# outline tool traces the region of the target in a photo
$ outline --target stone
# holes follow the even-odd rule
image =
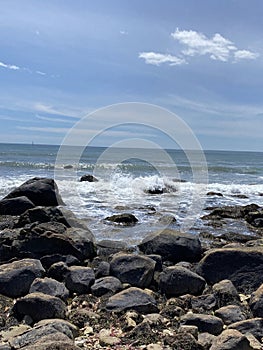
[[[217,317],[210,315],[199,314],[187,313],[187,314],[182,316],[181,319],[181,324],[189,325],[193,325],[198,327],[199,332],[206,332],[210,333],[214,335],[217,335],[221,333],[223,329],[223,323],[221,319]]]
[[[143,288],[148,287],[151,283],[153,276],[155,265],[155,261],[145,256],[132,254],[119,253],[119,254],[114,255],[110,263],[110,274],[117,278],[123,283],[127,283],[131,285],[136,287]]]
[[[98,179],[94,176],[90,174],[87,174],[82,176],[81,175],[80,182],[98,182]]]
[[[131,287],[114,295],[109,298],[106,304],[106,310],[113,312],[120,312],[128,310],[133,310],[145,314],[158,312],[157,302],[150,294],[136,287]]]
[[[171,261],[175,263],[181,261],[187,261],[191,262],[198,261],[201,256],[201,245],[200,240],[196,236],[189,234],[185,234],[175,230],[166,229],[164,230],[155,232],[146,236],[138,246],[141,251],[146,254],[156,254],[161,255],[163,259]]]
[[[211,191],[207,193],[207,196],[214,196],[223,197],[223,194],[219,192],[215,192]]]
[[[56,254],[69,255],[73,256],[79,260],[82,261],[93,258],[96,254],[96,249],[93,235],[86,227],[86,230],[78,228],[65,228],[65,218],[63,217],[58,208],[41,208],[37,207],[22,214],[24,215],[30,215],[34,212],[34,216],[36,215],[33,220],[38,220],[35,222],[42,222],[33,228],[21,230],[20,235],[14,243],[13,246],[19,256],[29,255],[41,259],[43,256]],[[61,233],[62,229],[61,224],[63,224],[65,231]],[[53,219],[59,221],[51,222],[49,221]],[[61,225],[57,228],[58,223]],[[20,216],[20,220],[22,220],[22,216]],[[42,213],[45,218],[42,218]]]
[[[65,335],[58,332],[56,333],[50,334],[46,336],[41,337],[38,341],[31,345],[26,346],[21,349],[25,350],[76,350],[81,350],[81,348],[77,346],[76,347],[71,339],[70,339]]]
[[[215,338],[210,349],[211,350],[253,350],[250,346],[248,339],[241,333],[239,332],[240,331],[227,329],[222,332],[219,336]]]
[[[35,278],[44,276],[45,271],[39,260],[31,259],[21,259],[23,260],[16,261],[6,264],[0,265],[0,293],[7,296],[15,298],[22,296],[28,293],[30,287]]]
[[[216,308],[217,302],[215,297],[214,294],[202,294],[204,295],[196,296],[191,298],[191,307],[194,312],[199,313],[208,313],[212,311]]]
[[[68,337],[73,339],[79,335],[79,329],[75,325],[70,322],[66,320],[60,319],[43,319],[35,324],[34,327],[34,328],[38,327],[47,326],[51,326],[68,336]]]
[[[203,259],[199,263],[197,267],[197,273],[204,277],[207,283],[213,284],[220,281],[220,280],[227,279],[231,280],[239,292],[246,294],[249,294],[260,286],[263,282],[263,247],[241,247],[239,248],[227,248],[215,249],[207,253]]]
[[[47,272],[47,274],[49,277],[61,282],[62,281],[64,281],[69,271],[69,267],[63,262],[57,262],[50,266],[50,267]]]
[[[47,270],[54,264],[58,262],[63,262],[68,266],[77,265],[81,265],[81,263],[75,256],[71,255],[51,254],[53,255],[46,255],[40,258],[40,260],[44,268]]]
[[[218,220],[224,218],[240,219],[245,217],[249,212],[255,211],[260,208],[258,205],[254,204],[249,204],[251,205],[239,206],[224,206],[219,208],[215,208],[211,213],[202,217],[202,219],[206,219]]]
[[[230,325],[229,326],[228,328],[231,329],[235,329],[242,333],[243,334],[250,333],[256,338],[260,341],[263,336],[263,319],[261,318],[253,318],[246,320],[237,322]]]
[[[200,349],[205,350],[209,350],[213,342],[216,337],[216,336],[213,335],[209,333],[205,332],[203,333],[199,333],[198,336],[198,342],[201,346],[202,348]]]
[[[46,277],[44,278],[36,278],[33,282],[30,288],[29,293],[39,292],[53,296],[57,297],[65,301],[69,296],[69,292],[68,290],[63,283],[59,282],[54,279]]]
[[[90,289],[92,285],[95,281],[95,275],[93,269],[89,267],[77,266],[72,266],[68,268],[68,272],[65,279],[65,284],[68,290],[72,293],[82,294],[86,294],[90,292]]]
[[[227,305],[229,306],[225,306],[215,311],[214,315],[222,319],[225,325],[229,325],[233,323],[245,320],[246,318],[240,307],[236,305]]]
[[[181,325],[178,329],[178,333],[189,333],[193,335],[197,340],[198,337],[198,328],[197,326],[187,325]]]
[[[107,217],[104,219],[107,221],[114,222],[112,223],[125,225],[127,226],[134,225],[138,222],[138,219],[132,214],[128,213],[124,213],[122,214],[118,214]]]
[[[94,268],[95,276],[97,278],[105,277],[110,275],[110,265],[109,263],[105,261],[101,261],[97,266],[98,267]]]
[[[240,305],[240,298],[237,290],[233,284],[230,280],[223,280],[213,285],[212,288],[216,301],[218,308],[220,308],[224,306],[236,304],[234,305]]]
[[[160,280],[159,285],[161,292],[165,293],[166,296],[170,297],[174,296],[178,296],[186,294],[191,294],[196,295],[202,293],[205,287],[206,283],[204,279],[195,273],[185,268],[178,266],[172,266],[165,269],[160,275]]]
[[[101,329],[101,331],[99,333],[99,342],[101,346],[112,346],[120,344],[121,341],[120,338],[117,337],[112,335],[112,331],[109,329]]]
[[[11,192],[5,197],[6,199],[20,197],[24,196],[28,198],[34,205],[39,206],[55,206],[64,204],[59,194],[57,186],[54,180],[49,178],[37,178],[37,177],[27,181],[17,188]]]
[[[121,251],[125,251],[127,249],[127,245],[126,243],[122,241],[107,240],[104,240],[97,242],[98,256],[107,257],[108,257],[113,254],[115,254]]]
[[[167,337],[166,342],[171,346],[173,350],[201,350],[200,347],[200,346],[195,338],[192,334],[188,333],[178,333],[173,336]]]
[[[111,295],[116,293],[122,290],[122,284],[118,278],[111,276],[107,276],[99,279],[95,280],[95,282],[91,287],[91,293],[96,296],[99,297],[100,297],[106,294],[108,295],[111,294]]]
[[[263,317],[263,284],[254,292],[253,292],[249,301],[249,304],[254,317]]]
[[[23,196],[20,197],[4,199],[0,201],[0,215],[11,215],[15,216],[23,214],[26,210],[30,209],[35,207],[35,206],[27,197]]]
[[[64,318],[66,311],[66,306],[64,302],[60,299],[43,293],[35,292],[37,293],[32,293],[25,296],[19,299],[17,299],[14,305],[13,310],[18,319],[22,319],[26,315],[30,316],[35,323],[43,319],[52,318]]]

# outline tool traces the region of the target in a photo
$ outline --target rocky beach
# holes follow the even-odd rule
[[[216,227],[217,231],[226,225],[245,225],[251,234],[245,234],[223,230],[223,234],[212,235],[211,230],[194,235],[183,233],[170,227],[168,222],[167,227],[162,230],[151,232],[135,246],[129,246],[124,241],[108,240],[97,240],[84,222],[76,217],[63,203],[54,180],[46,178],[33,178],[13,190],[0,201],[0,227],[1,231],[0,262],[0,350],[56,349],[60,350],[95,349],[138,349],[157,350],[161,349],[192,350],[262,350],[263,324],[263,208],[255,204],[205,208],[207,213],[201,219],[211,228]],[[107,219],[118,227],[137,226],[137,218],[130,213],[122,211]]]

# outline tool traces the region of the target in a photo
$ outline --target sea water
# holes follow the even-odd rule
[[[189,231],[195,234],[208,229],[206,223],[201,219],[202,215],[207,214],[206,208],[227,205],[243,205],[255,203],[263,207],[263,152],[205,151],[206,162],[208,171],[208,183],[197,196],[193,188],[200,185],[195,183],[193,172],[198,172],[199,164],[192,164],[182,150],[162,150],[169,157],[157,157],[156,150],[146,149],[131,150],[127,149],[115,149],[107,153],[108,149],[101,147],[87,147],[77,160],[70,148],[64,163],[58,162],[57,155],[60,147],[50,145],[0,144],[0,193],[1,199],[13,189],[32,177],[51,177],[55,179],[64,201],[69,209],[73,211],[77,217],[82,218],[98,240],[103,239],[125,240],[131,244],[138,242],[148,233],[164,227],[169,221],[169,227],[179,229],[185,220],[193,214],[194,219]],[[135,226],[129,227],[114,225],[105,220],[109,215],[127,213],[135,214],[139,221]],[[79,182],[80,177],[86,174],[93,174],[98,177],[99,182]],[[192,206],[194,201],[202,203],[202,208],[196,213]],[[238,232],[247,233],[246,226],[237,228]],[[207,196],[210,191],[223,194],[217,195]],[[164,193],[151,194],[155,190],[164,191]],[[176,218],[172,223],[168,220],[172,217]],[[214,229],[208,228],[213,234]]]

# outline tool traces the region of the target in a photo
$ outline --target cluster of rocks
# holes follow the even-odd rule
[[[190,350],[258,350],[263,349],[263,240],[259,238],[233,243],[221,238],[221,245],[216,241],[207,242],[207,238],[182,233],[167,229],[150,234],[134,249],[127,247],[124,242],[106,241],[96,242],[90,230],[70,212],[64,208],[55,183],[52,179],[34,178],[16,189],[0,202],[0,350],[26,350],[134,349],[157,350],[161,349]],[[253,218],[252,223],[261,218],[262,208],[252,206],[236,208],[236,215]],[[211,217],[220,214],[218,210],[210,213]]]

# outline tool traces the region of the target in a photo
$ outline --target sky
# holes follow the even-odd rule
[[[75,123],[93,113],[90,130],[96,137],[103,129],[103,118],[94,111],[117,103],[136,102],[157,105],[173,113],[185,122],[199,141],[203,149],[263,151],[262,133],[263,129],[263,20],[263,2],[259,0],[102,0],[95,1],[76,0],[0,0],[0,142],[60,144]],[[140,137],[165,147],[171,146],[163,131],[174,128],[172,119],[162,118],[163,130],[151,132],[151,114],[142,127],[123,125],[103,134],[94,144],[108,146],[126,138]],[[137,123],[139,116],[131,111],[131,115],[123,114],[118,123]],[[113,118],[107,124],[117,121]]]

